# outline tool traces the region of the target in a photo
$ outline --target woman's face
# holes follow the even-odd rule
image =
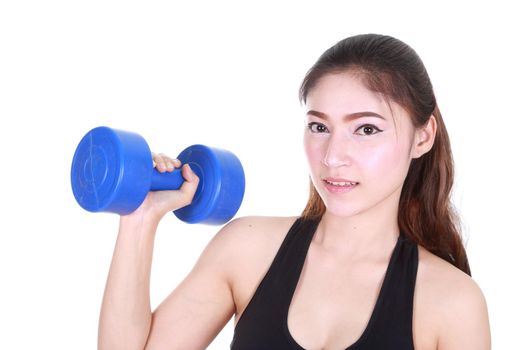
[[[367,89],[356,75],[348,72],[326,75],[320,79],[308,94],[306,102],[307,111],[304,138],[304,145],[310,169],[311,179],[326,206],[328,212],[338,216],[352,216],[380,205],[398,205],[402,186],[408,171],[413,154],[413,149],[415,130],[406,111],[393,101],[389,104],[378,94]]]

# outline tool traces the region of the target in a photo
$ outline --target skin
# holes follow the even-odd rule
[[[412,159],[419,157],[431,149],[435,136],[436,122],[433,116],[423,128],[414,128],[406,112],[393,101],[390,106],[378,95],[367,90],[356,75],[349,72],[324,76],[308,95],[304,145],[312,180],[327,208],[312,241],[288,315],[288,326],[293,337],[305,349],[345,349],[360,337],[371,315],[391,253],[398,238],[397,213],[401,187]],[[134,213],[121,217],[117,241],[102,305],[99,328],[99,349],[205,349],[233,315],[237,322],[269,267],[295,217],[246,217],[234,220],[222,228],[207,246],[189,274],[155,311],[150,310],[149,283],[154,237],[158,223],[165,214],[190,203],[199,180],[185,164],[183,174],[186,181],[179,191],[152,192]],[[414,299],[413,331],[415,348],[419,350],[477,350],[490,349],[490,335],[487,308],[482,292],[471,277],[419,246],[419,263]],[[325,178],[350,180],[359,184],[345,193],[329,191]],[[155,165],[161,172],[180,167],[181,163],[162,154],[154,154]],[[345,115],[372,111],[383,118],[369,116],[349,119]]]

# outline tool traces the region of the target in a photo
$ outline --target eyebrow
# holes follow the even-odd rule
[[[345,121],[349,121],[360,118],[365,117],[376,117],[381,119],[386,120],[386,118],[374,112],[368,111],[364,111],[362,112],[358,112],[345,115],[344,118]],[[310,115],[326,120],[330,119],[329,118],[327,114],[318,111],[312,110],[310,110],[305,114]]]

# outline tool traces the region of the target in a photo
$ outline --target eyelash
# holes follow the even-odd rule
[[[326,126],[320,123],[316,122],[309,122],[307,126],[310,132],[315,133],[322,133],[327,131],[328,129]],[[377,132],[375,132],[371,134],[359,134],[362,136],[370,136],[378,133],[384,131],[374,126],[376,125],[368,124],[363,124],[356,129],[356,132],[361,129],[368,127],[373,129]],[[325,131],[319,131],[314,129],[314,128],[318,128],[320,127],[324,128]]]

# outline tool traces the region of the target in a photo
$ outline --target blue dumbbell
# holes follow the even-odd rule
[[[161,173],[153,168],[152,154],[144,138],[135,133],[104,127],[97,127],[88,132],[78,144],[73,158],[71,172],[71,183],[74,196],[81,207],[90,212],[111,212],[123,215],[131,213],[140,206],[149,191],[168,190],[179,189],[184,181],[180,168],[170,172]],[[200,179],[198,187],[191,204],[173,212],[180,219],[189,223],[222,224],[230,220],[237,212],[244,196],[245,180],[243,168],[238,158],[230,151],[199,145],[193,145],[182,151],[177,158],[184,164],[188,163]]]

